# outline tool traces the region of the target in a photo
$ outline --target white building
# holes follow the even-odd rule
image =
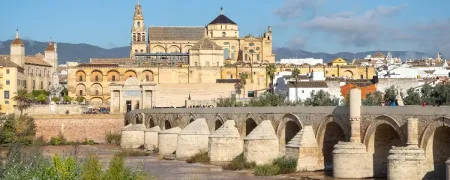
[[[324,81],[300,81],[295,84],[295,82],[291,80],[288,84],[289,92],[289,101],[293,102],[299,99],[303,101],[304,101],[308,98],[310,98],[312,93],[315,93],[321,90],[323,90],[328,93],[328,86],[326,82]]]
[[[285,71],[277,73],[274,77],[273,85],[274,89],[274,92],[278,94],[283,94],[287,95],[288,91],[289,91],[288,86],[288,82],[291,81],[295,81],[295,79],[291,77],[292,73],[291,71]],[[324,72],[316,72],[312,72],[307,74],[303,74],[299,75],[298,80],[302,82],[307,81],[325,81],[325,76]]]
[[[297,65],[308,64],[312,66],[313,65],[320,64],[324,64],[324,63],[323,59],[306,58],[303,58],[299,59],[282,59],[277,63],[282,64],[293,64]]]

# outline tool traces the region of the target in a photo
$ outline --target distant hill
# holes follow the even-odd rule
[[[58,43],[59,63],[63,64],[67,61],[89,62],[89,58],[119,58],[128,57],[130,52],[130,46],[107,49],[92,45],[85,44]],[[320,58],[327,62],[339,57],[351,60],[355,58],[363,58],[370,54],[376,53],[378,51],[357,52],[359,53],[341,52],[332,54],[320,52],[316,53],[306,51],[299,49],[288,48],[282,47],[284,48],[274,48],[274,52],[277,60],[285,58]],[[29,40],[23,40],[26,50],[26,55],[34,55],[40,52],[43,54],[49,43]],[[415,51],[391,51],[394,57],[400,57],[404,60],[409,59],[418,59],[424,57],[436,57],[433,55]],[[8,40],[6,41],[0,41],[0,54],[10,54],[10,45],[13,40]],[[381,51],[382,53],[387,54],[387,51]]]

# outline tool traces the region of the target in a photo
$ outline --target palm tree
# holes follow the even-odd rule
[[[268,64],[270,65],[266,66],[266,70],[268,75],[269,75],[270,81],[270,86],[268,87],[272,87],[271,90],[272,94],[273,92],[273,84],[274,76],[276,71],[276,67],[275,64]]]
[[[243,99],[245,96],[245,85],[247,84],[248,74],[244,72],[243,74],[242,72],[239,76],[240,80],[240,82],[239,82],[243,89],[242,95],[243,93]]]
[[[300,71],[299,69],[295,67],[292,72],[291,77],[295,79],[295,80],[294,84],[295,88],[296,101],[298,101],[298,92],[297,92],[298,90],[297,85],[298,79],[300,75]]]
[[[23,114],[23,110],[25,110],[31,107],[31,103],[33,98],[31,94],[26,91],[28,90],[23,89],[22,90],[18,90],[16,94],[18,94],[12,98],[13,100],[17,102],[18,105],[17,106],[20,112],[21,117]]]

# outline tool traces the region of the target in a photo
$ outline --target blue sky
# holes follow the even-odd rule
[[[224,6],[224,14],[239,24],[241,37],[248,34],[258,35],[264,32],[269,25],[273,26],[274,39],[274,47],[292,47],[314,52],[353,52],[371,50],[416,50],[428,52],[450,51],[450,11],[445,8],[450,6],[450,1],[446,0],[289,0],[230,0],[226,1],[208,0],[166,0],[162,1],[146,0],[141,0],[146,26],[205,26],[219,14],[219,7]],[[1,0],[0,5],[0,40],[12,39],[18,27],[22,38],[40,41],[48,41],[50,37],[56,42],[84,43],[96,45],[106,48],[119,47],[128,45],[130,40],[130,29],[136,0],[39,0],[17,0],[11,1]]]

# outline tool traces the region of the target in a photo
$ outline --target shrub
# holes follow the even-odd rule
[[[257,165],[253,162],[248,163],[244,157],[243,153],[241,153],[241,154],[233,159],[230,164],[229,164],[225,167],[226,169],[235,170],[250,169],[255,167]]]
[[[35,148],[29,151],[21,151],[22,145],[17,143],[16,143],[9,146],[8,154],[3,168],[3,172],[0,173],[0,179],[50,179],[47,174],[45,170],[52,164],[42,156],[42,152],[40,148]]]
[[[101,178],[102,174],[102,167],[99,162],[98,158],[96,155],[90,154],[87,159],[85,163],[83,164],[81,172],[82,172],[81,179],[86,180],[96,180]]]
[[[121,140],[121,134],[119,133],[115,133],[109,132],[111,133],[106,134],[106,140],[109,144],[113,144],[111,143],[119,145]]]
[[[123,150],[117,153],[116,154],[116,155],[125,157],[132,156],[134,157],[139,156],[150,156],[151,154],[151,152],[136,150]]]
[[[285,174],[292,173],[296,171],[297,163],[297,161],[295,159],[287,158],[284,156],[279,158],[278,158],[273,161],[273,165],[278,166],[281,174]]]
[[[274,165],[271,165],[268,164],[264,165],[260,165],[256,166],[254,170],[254,174],[257,176],[272,176],[280,174],[280,168],[278,166]]]
[[[35,138],[35,132],[36,134],[34,120],[32,117],[26,116],[21,116],[17,117],[13,114],[5,116],[4,116],[2,120],[0,121],[4,121],[3,126],[1,126],[0,131],[0,144],[9,144],[18,143],[26,145],[28,145],[32,144]]]
[[[187,163],[195,163],[208,162],[210,161],[210,157],[208,156],[208,152],[207,152],[201,151],[203,152],[200,152],[191,157],[186,160]]]
[[[52,137],[50,141],[50,144],[53,145],[63,145],[67,144],[67,142],[63,135],[61,134],[55,137]]]
[[[78,179],[79,173],[78,169],[77,162],[74,157],[69,156],[62,158],[58,155],[57,154],[53,156],[53,167],[47,170],[52,176],[56,176],[59,179],[69,180],[73,180]]]
[[[88,145],[93,145],[96,143],[92,140],[88,140],[87,137],[84,142],[83,143],[83,144]]]

